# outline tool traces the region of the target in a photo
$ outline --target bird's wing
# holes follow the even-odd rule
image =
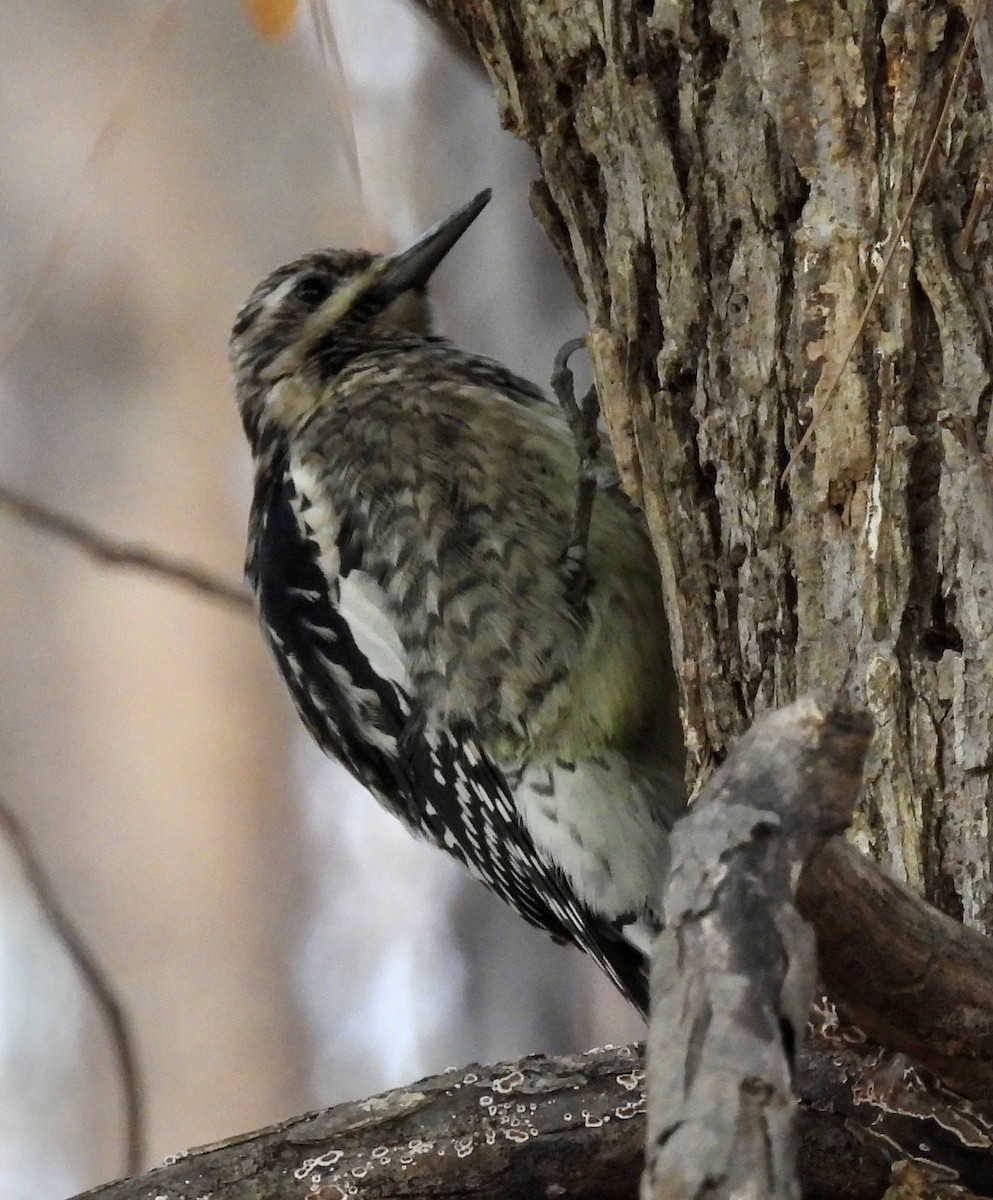
[[[268,485],[255,497],[247,572],[257,594],[263,628],[303,721],[321,748],[340,762],[414,832],[448,851],[529,922],[587,952],[643,1014],[648,1006],[645,959],[612,927],[575,898],[563,876],[538,853],[517,812],[505,777],[467,732],[446,730],[419,719],[404,661],[404,649],[390,615],[389,599],[373,575],[363,570],[361,541],[345,513],[328,511],[326,496],[319,502],[305,494],[288,461],[281,471],[267,471]]]

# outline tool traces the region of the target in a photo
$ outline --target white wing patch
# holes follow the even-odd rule
[[[346,575],[339,578],[339,593],[337,607],[347,624],[361,653],[365,656],[376,673],[408,694],[412,688],[406,664],[406,655],[397,632],[386,593],[368,573],[355,568]]]
[[[326,579],[334,582],[332,601],[352,633],[357,647],[377,675],[409,694],[410,682],[405,653],[396,630],[386,593],[371,575],[357,568],[341,576],[337,539],[340,528],[340,520],[327,498],[327,490],[322,483],[319,466],[307,457],[298,457],[290,463],[290,476],[297,494],[293,502],[294,512],[307,537],[317,545],[319,565]]]
[[[340,528],[340,522],[338,514],[328,500],[319,468],[311,459],[298,457],[291,458],[288,467],[288,473],[294,494],[291,500],[291,505],[299,526],[309,541],[313,542],[318,548],[318,563],[326,581],[335,580],[339,575],[340,562],[337,544]]]

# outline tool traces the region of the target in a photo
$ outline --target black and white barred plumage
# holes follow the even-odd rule
[[[676,697],[654,559],[637,516],[616,495],[596,494],[585,556],[586,588],[568,587],[578,456],[562,413],[531,384],[489,360],[466,354],[431,334],[424,292],[430,273],[485,205],[486,192],[395,257],[336,251],[315,253],[277,270],[254,291],[236,320],[231,346],[237,398],[257,468],[247,563],[264,630],[301,717],[321,748],[339,760],[414,832],[444,848],[528,920],[589,953],[643,1012],[646,1006],[644,951],[665,864],[667,833],[681,798]]]

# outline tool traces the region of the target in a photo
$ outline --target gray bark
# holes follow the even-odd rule
[[[602,408],[625,485],[646,510],[663,577],[693,790],[698,789],[754,715],[808,691],[847,692],[872,713],[877,729],[852,840],[951,917],[987,934],[993,926],[990,808],[993,753],[990,365],[993,360],[991,230],[982,201],[991,125],[977,62],[970,55],[923,192],[849,362],[843,360],[890,239],[907,210],[965,34],[966,20],[955,4],[746,0],[505,5],[497,0],[425,0],[429,8],[459,30],[492,76],[504,122],[536,151],[540,176],[533,189],[533,208],[570,269],[583,302]],[[944,1024],[972,1025],[947,1078],[975,1096],[989,1095],[990,999],[984,976],[990,946],[951,929],[838,847],[814,863],[802,898],[820,936],[822,970],[849,1016],[933,1066],[954,1043]],[[837,379],[837,390],[793,472],[783,479],[786,463]]]
[[[647,1078],[648,1116],[646,1167],[642,1193],[646,1200],[727,1200],[742,1196],[800,1200],[796,1163],[794,1064],[818,982],[813,933],[795,908],[794,890],[802,869],[815,847],[847,826],[856,802],[871,726],[864,714],[803,700],[762,720],[741,740],[673,831],[670,868],[662,907],[666,923],[653,948]]]
[[[493,78],[504,122],[535,149],[541,178],[533,194],[535,209],[572,271],[585,307],[603,409],[626,484],[646,508],[663,574],[692,778],[699,783],[757,711],[790,701],[798,692],[848,690],[871,711],[878,728],[855,832],[858,844],[948,913],[988,932],[993,919],[988,808],[993,757],[993,574],[988,551],[991,233],[983,214],[968,250],[959,236],[991,140],[976,63],[969,61],[933,171],[863,336],[799,467],[782,486],[779,477],[835,371],[880,263],[881,251],[908,203],[965,30],[962,12],[951,4],[766,0],[506,5],[495,0],[427,0],[428,7],[465,35]]]

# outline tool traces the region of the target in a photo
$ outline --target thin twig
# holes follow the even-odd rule
[[[125,1128],[124,1172],[130,1176],[142,1168],[144,1161],[145,1122],[144,1117],[144,1095],[133,1037],[128,1019],[110,981],[58,898],[54,888],[26,831],[0,794],[0,829],[20,863],[25,876],[45,917],[77,967],[105,1020],[119,1072],[122,1087]]]
[[[247,611],[252,609],[252,599],[246,589],[226,581],[202,567],[177,559],[140,545],[115,540],[87,524],[16,492],[5,485],[0,484],[0,507],[30,526],[51,534],[71,544],[98,561],[115,566],[135,569],[152,574]]]
[[[824,396],[814,413],[810,423],[794,450],[780,478],[780,485],[784,486],[819,422],[827,410],[837,391],[841,378],[862,335],[893,258],[906,230],[928,176],[941,134],[974,37],[979,17],[985,12],[987,0],[979,0],[968,27],[944,101],[938,115],[933,134],[909,203],[893,235],[854,332],[850,337],[841,360],[834,373]]]

